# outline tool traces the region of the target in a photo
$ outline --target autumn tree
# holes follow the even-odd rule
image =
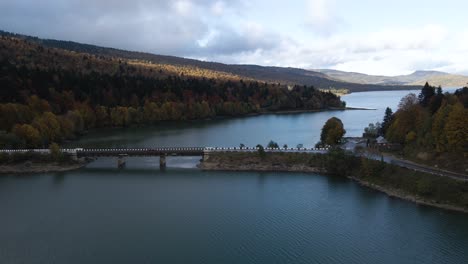
[[[15,125],[12,131],[17,137],[25,141],[25,146],[29,148],[34,148],[39,146],[41,142],[41,136],[38,130],[32,126],[28,124],[24,124],[20,125],[19,124]]]
[[[62,137],[65,139],[71,139],[75,138],[75,127],[73,122],[69,119],[64,116],[59,116],[58,119],[60,127]]]
[[[438,110],[433,117],[431,132],[434,139],[435,149],[438,152],[443,152],[447,150],[447,136],[445,132],[445,126],[448,115],[450,113],[452,106],[446,102],[442,104],[442,105]]]
[[[320,139],[322,144],[327,145],[336,145],[340,143],[342,138],[346,132],[346,131],[341,120],[335,117],[331,117],[333,118],[328,119],[324,125],[321,132]]]
[[[108,125],[109,125],[109,117],[108,108],[104,106],[99,105],[95,107],[96,119],[96,125],[99,127],[104,127]]]
[[[130,118],[128,110],[128,108],[124,107],[114,107],[116,108],[111,108],[110,113],[111,124],[114,126],[128,126],[130,123]]]
[[[15,124],[20,124],[29,123],[34,119],[34,114],[31,110],[31,108],[25,105],[19,104],[9,103],[4,104],[0,104],[0,130],[10,131]]]
[[[37,118],[33,121],[33,125],[40,133],[43,143],[47,145],[52,142],[57,142],[62,140],[62,133],[59,120],[57,119],[56,115],[50,112],[45,112],[44,114]]]
[[[73,123],[74,131],[76,134],[80,134],[84,132],[84,121],[79,111],[75,110],[76,111],[68,111],[65,117]]]
[[[49,104],[46,100],[40,98],[36,95],[31,95],[27,100],[27,104],[30,108],[35,114],[41,114],[45,112],[51,111],[51,108]]]
[[[447,143],[449,148],[453,151],[468,151],[468,123],[467,119],[468,115],[468,109],[464,108],[462,104],[458,102],[454,105],[452,109],[448,115],[447,120],[445,127],[445,131],[447,138]]]
[[[400,101],[398,105],[398,110],[400,110],[405,111],[410,109],[410,108],[418,103],[418,99],[414,93],[409,93],[409,94],[403,97]]]
[[[54,142],[55,143],[50,144],[49,149],[50,154],[52,159],[55,161],[59,161],[63,155],[58,144]]]

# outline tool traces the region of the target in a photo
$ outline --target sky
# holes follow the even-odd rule
[[[0,0],[0,30],[47,38],[68,40],[110,47],[234,64],[255,64],[269,66],[296,67],[310,69],[333,69],[379,75],[393,75],[408,74],[417,70],[438,70],[453,73],[468,74],[468,0],[386,0],[291,0],[287,1],[265,0],[85,0]]]

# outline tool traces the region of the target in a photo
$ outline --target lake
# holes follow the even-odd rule
[[[389,197],[379,192],[362,187],[349,180],[304,173],[203,172],[195,168],[199,158],[169,158],[167,171],[160,172],[158,158],[129,158],[125,169],[117,170],[115,159],[100,159],[77,171],[34,175],[0,176],[0,263],[466,263],[468,256],[468,215],[419,205]],[[140,128],[96,130],[70,145],[74,146],[113,147],[176,146],[237,146],[241,143],[250,146],[274,140],[280,144],[312,146],[318,141],[321,127],[328,118],[335,116],[343,121],[348,136],[360,136],[364,127],[371,122],[381,121],[385,108],[389,105],[394,111],[399,101],[408,91],[354,93],[344,97],[348,106],[374,108],[378,110],[329,111],[313,113],[268,115],[221,120],[178,123],[165,123],[159,126]]]

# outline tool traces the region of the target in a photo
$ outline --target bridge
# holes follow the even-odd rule
[[[119,168],[125,166],[125,157],[136,156],[159,156],[160,168],[163,169],[166,167],[166,156],[201,156],[204,160],[209,157],[210,153],[231,152],[244,152],[246,153],[258,151],[259,148],[249,147],[158,147],[154,148],[63,148],[60,151],[71,156],[75,159],[83,158],[118,157],[117,164]],[[317,153],[322,154],[328,152],[328,148],[264,148],[265,152],[301,153]],[[26,153],[30,152],[44,154],[50,154],[50,149],[18,149],[16,150],[0,150],[0,153],[14,154],[15,153]]]

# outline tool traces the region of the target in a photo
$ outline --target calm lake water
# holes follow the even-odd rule
[[[132,158],[127,160],[127,168],[118,170],[114,159],[101,159],[78,171],[26,176],[0,176],[0,263],[468,263],[468,215],[418,205],[389,197],[376,191],[361,187],[352,181],[313,174],[289,173],[259,173],[203,172],[194,167],[199,158],[170,158],[167,171],[159,172],[157,158]],[[265,144],[271,139],[281,144],[311,146],[317,142],[322,125],[329,117],[336,116],[343,120],[348,136],[359,136],[367,123],[380,121],[386,106],[396,109],[399,100],[407,91],[355,93],[344,97],[349,106],[375,108],[371,111],[340,111],[300,114],[269,115],[203,122],[169,123],[156,127],[100,130],[93,132],[72,145],[100,147],[119,146],[229,146]]]

